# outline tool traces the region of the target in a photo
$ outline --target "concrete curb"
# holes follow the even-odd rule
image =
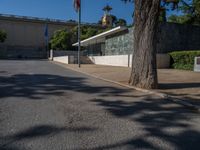
[[[184,106],[193,111],[197,113],[200,113],[200,108],[192,104],[187,102],[180,98],[175,97],[171,95],[155,91],[151,90],[144,89],[132,86],[131,86],[121,83],[107,79],[103,78],[99,76],[94,75],[87,73],[86,72],[71,68],[72,67],[65,66],[67,65],[62,63],[56,62],[52,62],[59,65],[61,64],[66,65],[63,67],[66,67],[68,69],[84,74],[94,78],[102,80],[108,82],[119,85],[123,87],[128,87],[126,88],[132,89],[146,93],[151,94],[153,94],[165,99],[166,100],[170,100],[176,103]]]

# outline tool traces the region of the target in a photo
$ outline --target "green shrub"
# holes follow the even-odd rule
[[[56,31],[50,41],[50,47],[55,50],[76,50],[77,48],[72,46],[72,44],[76,43],[78,39],[76,38],[78,38],[77,33],[78,35],[78,29],[79,28],[75,27],[71,30],[66,29],[58,30]],[[101,29],[93,27],[87,26],[82,26],[81,29],[81,40],[83,40],[100,33],[101,33],[108,29]]]
[[[0,43],[2,43],[6,40],[7,36],[6,32],[2,30],[0,30]]]
[[[194,64],[194,58],[198,56],[200,56],[200,50],[196,51],[178,51],[170,53],[169,53],[172,58],[173,61],[172,66],[173,68],[178,69],[189,70],[193,70]]]
[[[73,40],[72,33],[68,31],[66,30],[68,29],[62,29],[64,30],[59,30],[55,32],[51,40],[50,41],[51,48],[55,50],[71,50],[73,49],[72,44],[73,43],[72,38]]]

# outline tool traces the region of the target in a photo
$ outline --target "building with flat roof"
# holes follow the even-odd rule
[[[81,44],[83,48],[87,53],[89,55],[93,55],[93,56],[102,54],[103,55],[121,55],[132,54],[133,52],[134,39],[133,38],[134,31],[134,27],[129,27],[131,28],[119,26],[110,30],[81,41]],[[160,23],[158,28],[157,35],[157,40],[156,47],[157,53],[166,53],[174,51],[191,50],[196,50],[200,49],[200,27],[198,26],[186,25],[171,23]],[[78,46],[78,42],[72,45],[74,46]]]
[[[48,24],[48,38],[50,39],[56,30],[65,29],[63,28],[70,30],[74,27],[77,26],[77,22],[73,21],[68,21],[52,19],[42,18],[30,17],[22,16],[8,15],[0,14],[0,30],[2,30],[6,31],[7,35],[7,39],[4,43],[0,43],[0,57],[5,58],[47,58],[46,42],[45,33],[45,29]],[[91,26],[95,26],[98,28],[102,27],[101,26],[96,24],[82,23],[85,25]]]
[[[88,56],[93,63],[103,65],[130,66],[132,59],[132,53],[134,56],[134,41],[133,37],[134,33],[134,27],[129,28],[125,27],[120,27],[120,26],[110,30],[81,41],[81,44],[84,50],[82,55]],[[191,50],[200,50],[200,27],[196,26],[189,25],[185,25],[170,23],[160,23],[158,29],[157,36],[157,40],[156,44],[158,68],[165,68],[169,67],[170,63],[170,58],[167,53],[174,51]],[[78,46],[78,42],[72,45],[74,46]]]

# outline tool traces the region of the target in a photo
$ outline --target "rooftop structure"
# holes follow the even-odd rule
[[[113,8],[108,5],[106,5],[103,9],[103,12],[104,10],[105,14],[109,14],[112,9]]]
[[[108,5],[107,5],[103,8],[104,14],[104,16],[102,18],[102,26],[105,27],[112,27],[113,25],[113,19],[110,13],[110,12],[112,9],[113,8]]]
[[[115,55],[124,55],[131,54],[134,48],[134,27],[130,27],[130,28],[120,26],[110,30],[84,40],[81,43],[84,50],[87,51],[87,55],[97,56],[100,55],[108,55],[106,56]],[[171,23],[160,23],[158,27],[157,37],[158,37],[156,44],[156,49],[158,53],[168,53],[173,51],[190,50],[195,50],[200,48],[200,41],[199,43],[200,35],[200,29],[198,26],[186,25],[177,24]],[[73,46],[77,46],[76,42]]]
[[[43,58],[47,57],[47,42],[49,42],[51,38],[57,30],[60,30],[65,29],[69,31],[73,29],[73,28],[77,26],[77,22],[72,20],[67,21],[63,20],[44,18],[33,17],[21,16],[14,15],[0,14],[0,29],[5,31],[7,34],[7,38],[4,43],[0,43],[0,47],[1,51],[0,53],[0,57],[5,58]],[[98,29],[99,27],[101,30],[102,26],[101,25],[89,23],[82,23],[83,25],[88,26],[94,27]]]
[[[81,42],[81,46],[87,46],[92,44],[101,43],[105,42],[106,38],[107,37],[114,34],[122,31],[127,30],[127,27],[123,27],[119,26],[119,27],[114,28],[110,30],[99,34],[91,37],[82,41]],[[78,43],[74,43],[76,44],[73,44],[73,46],[78,46]]]
[[[66,25],[64,24],[71,25],[73,26],[79,24],[75,21],[71,20],[66,21],[68,20],[51,19],[49,18],[41,18],[37,17],[23,16],[14,15],[6,14],[0,14],[0,19],[2,20],[6,20],[21,21],[28,22],[43,23],[43,22],[48,23],[55,24],[53,23],[57,24]],[[83,25],[94,26],[100,27],[100,25],[95,23],[88,23],[82,22]]]

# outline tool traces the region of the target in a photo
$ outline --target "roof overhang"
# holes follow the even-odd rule
[[[101,43],[105,42],[106,37],[125,30],[128,28],[126,27],[119,26],[119,27],[114,28],[110,30],[99,34],[91,37],[82,41],[81,42],[81,46],[87,46],[92,44]],[[76,43],[74,43],[73,46],[78,46],[78,42]]]

